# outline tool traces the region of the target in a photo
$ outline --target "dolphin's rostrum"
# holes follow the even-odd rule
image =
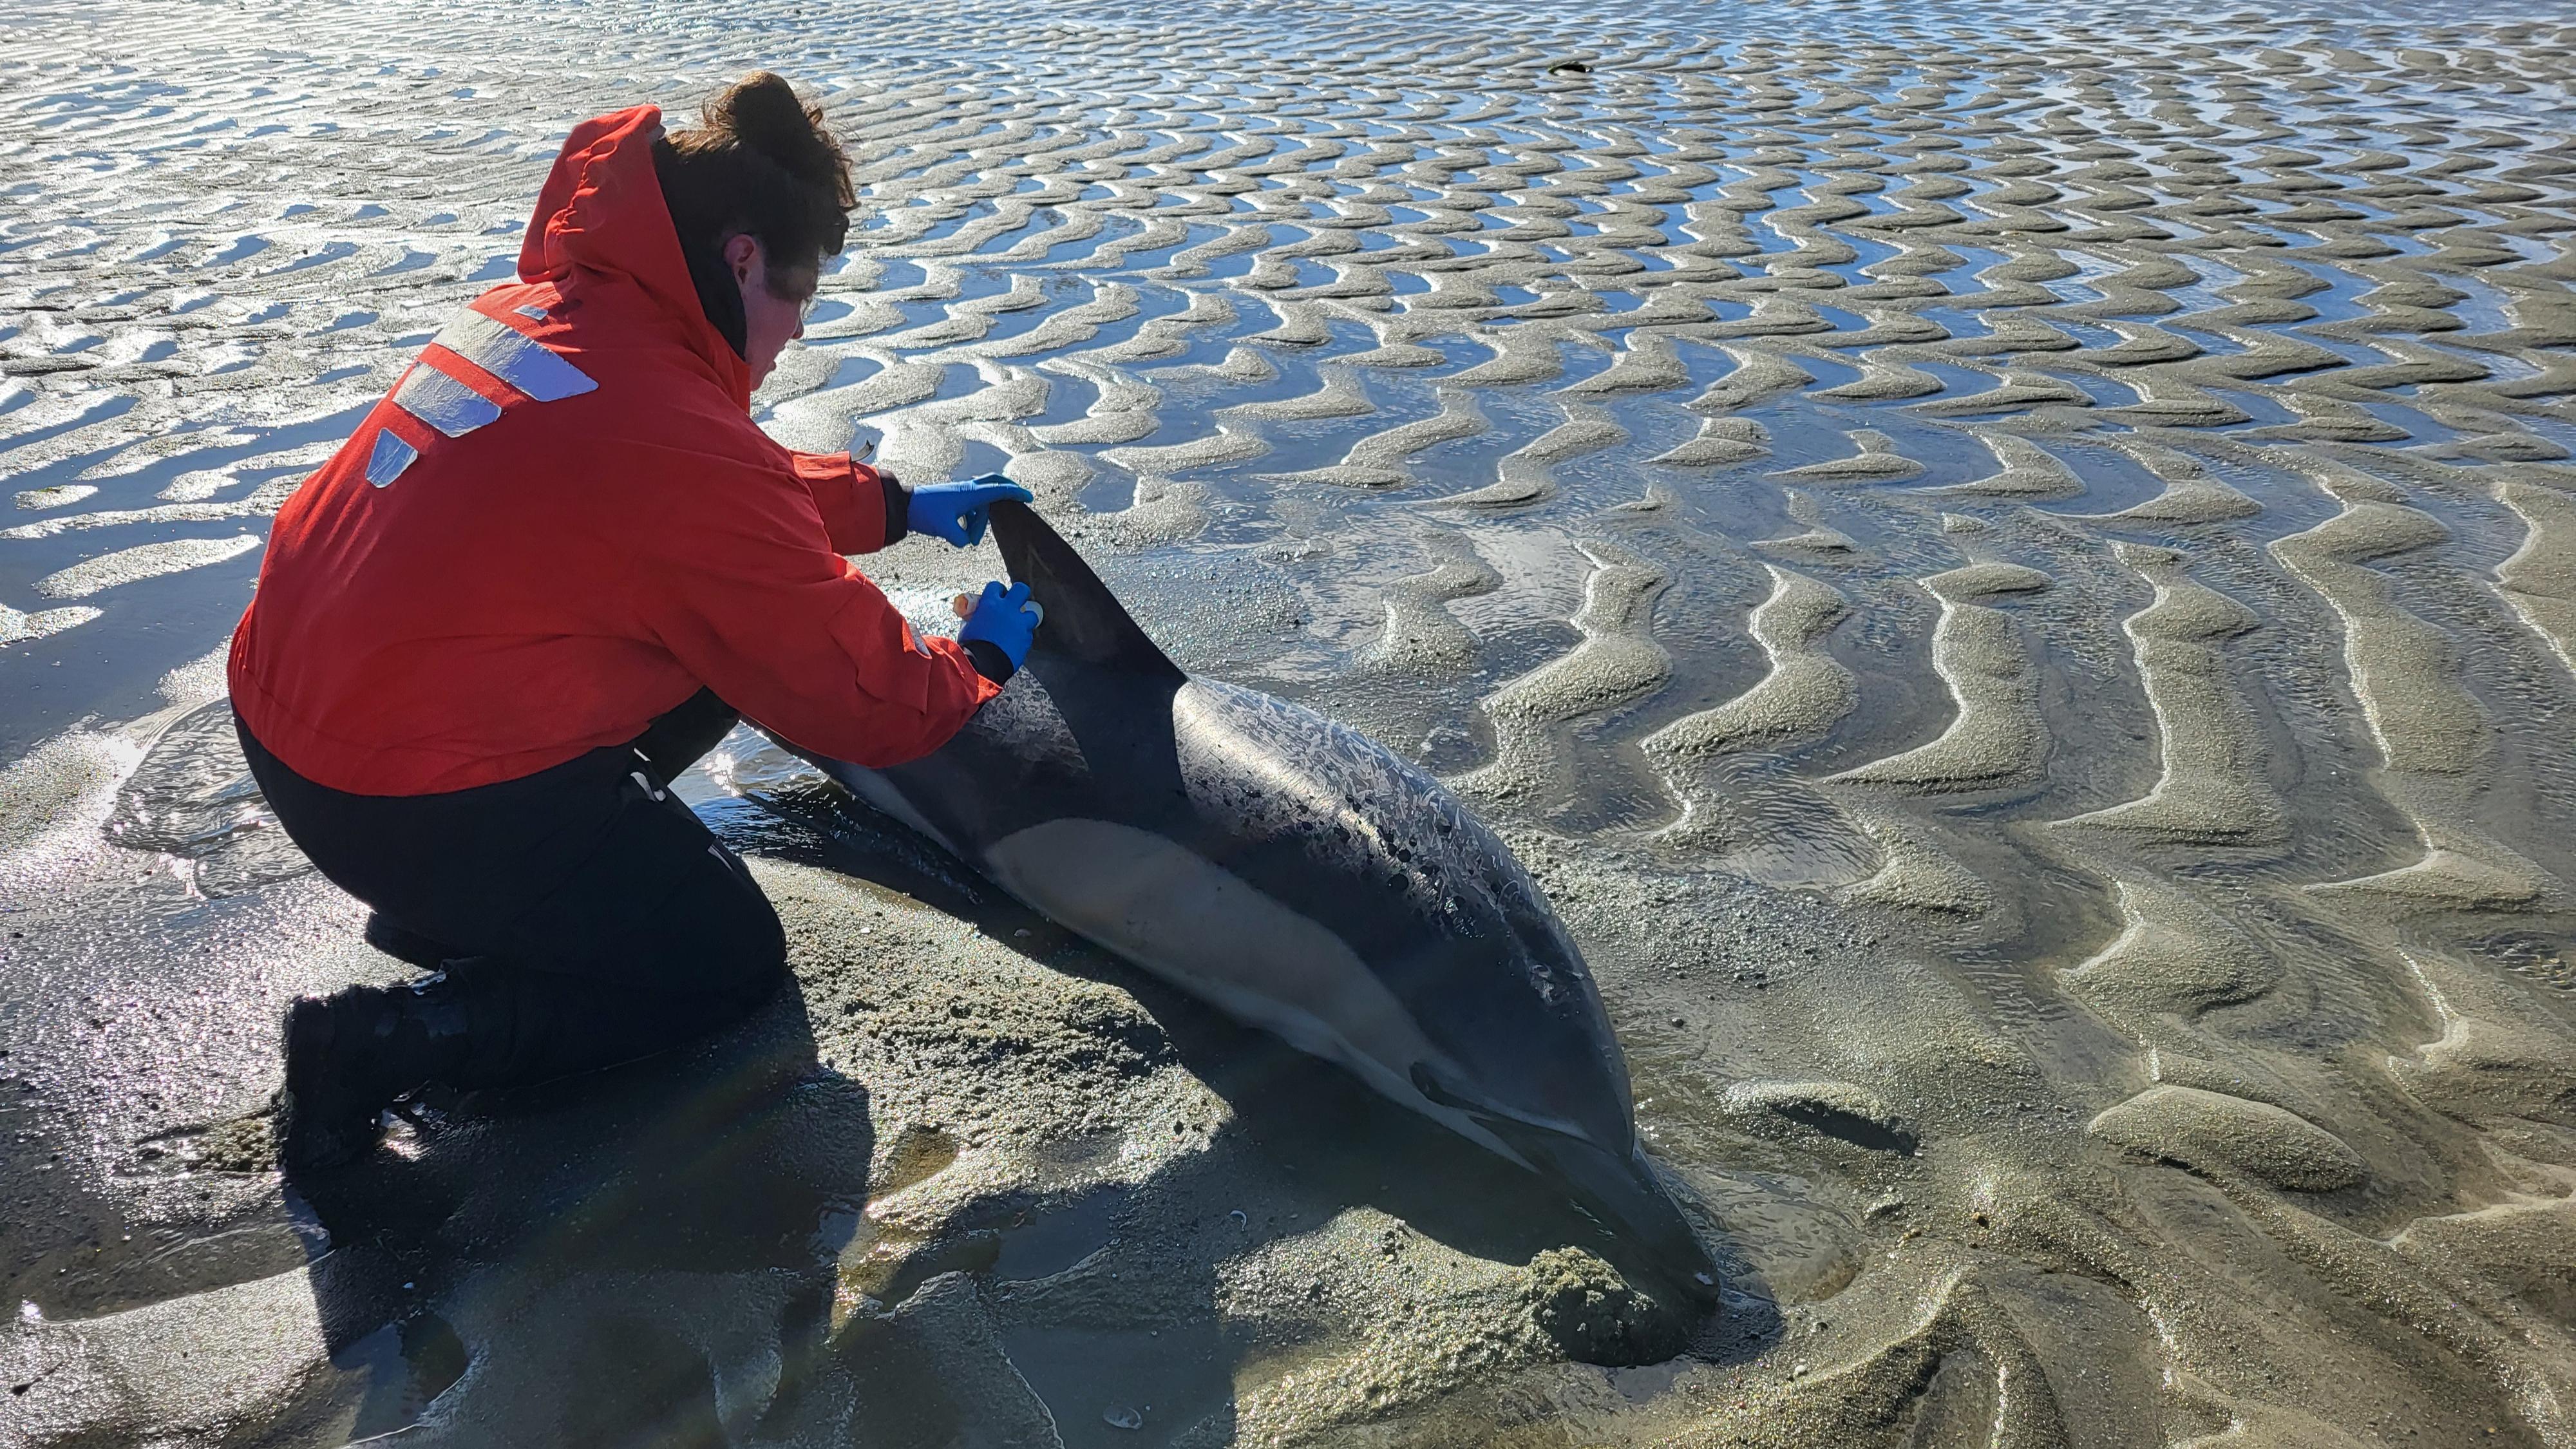
[[[1626,1067],[1586,965],[1523,866],[1446,789],[1358,732],[1270,695],[1185,675],[1143,632],[1076,553],[1031,509],[1006,502],[992,506],[992,532],[1014,579],[1029,584],[1046,617],[1023,669],[950,743],[924,759],[881,771],[817,760],[836,781],[971,864],[1034,909],[1231,1015],[1350,1070],[1376,1090],[1516,1163],[1554,1177],[1697,1297],[1711,1296],[1715,1271],[1638,1148]]]

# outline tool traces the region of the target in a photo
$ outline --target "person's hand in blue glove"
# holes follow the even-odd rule
[[[988,581],[977,598],[959,594],[954,602],[963,621],[957,636],[978,670],[997,683],[1003,683],[1023,665],[1044,612],[1025,583],[1004,584]]]
[[[992,502],[1006,499],[1025,503],[1033,501],[1033,494],[999,474],[989,474],[970,481],[926,485],[912,489],[906,511],[906,526],[910,531],[935,535],[959,547],[972,547],[982,541],[988,525],[988,508]]]

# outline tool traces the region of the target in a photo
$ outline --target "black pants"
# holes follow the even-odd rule
[[[627,745],[601,748],[529,777],[454,792],[414,797],[356,796],[305,780],[268,753],[244,726],[237,730],[252,773],[287,833],[327,878],[374,909],[368,938],[391,953],[446,976],[424,988],[450,997],[464,1012],[473,1046],[449,1074],[457,1087],[502,1087],[587,1070],[663,1050],[736,1021],[771,995],[785,979],[784,938],[777,915],[744,866],[666,786],[721,738],[738,717],[710,692],[702,691]]]

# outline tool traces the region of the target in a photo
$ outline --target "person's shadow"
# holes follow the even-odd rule
[[[862,1218],[875,1142],[866,1089],[818,1064],[801,997],[792,986],[778,1002],[723,1037],[667,1056],[430,1116],[421,1130],[397,1130],[385,1150],[348,1169],[288,1175],[289,1204],[307,1212],[311,1284],[333,1362],[363,1372],[354,1438],[481,1445],[714,1445],[807,1439],[809,1428],[848,1420],[852,1388],[835,1352],[835,1258]]]

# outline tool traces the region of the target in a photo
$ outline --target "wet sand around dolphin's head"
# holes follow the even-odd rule
[[[1321,5],[1221,11],[811,6],[792,15],[478,6],[261,14],[42,0],[0,22],[0,758],[0,1254],[4,1441],[333,1442],[412,1424],[437,1443],[561,1443],[650,1425],[723,1443],[2576,1444],[2576,973],[2567,965],[2576,625],[2568,20],[2497,7],[2169,8]],[[1592,964],[1631,1064],[1641,1129],[1731,1271],[1724,1311],[1672,1358],[1575,1218],[1478,1153],[1061,936],[742,735],[691,786],[783,906],[798,999],[681,1062],[404,1127],[372,1188],[285,1190],[238,1121],[275,1084],[274,1016],[293,993],[399,974],[270,827],[226,740],[215,661],[273,513],[457,304],[506,270],[545,162],[573,120],[642,99],[678,108],[754,64],[821,90],[854,144],[864,210],[807,332],[756,405],[796,447],[866,446],[913,479],[1008,468],[1183,665],[1344,718],[1448,780],[1535,870]],[[907,542],[870,571],[927,606],[996,565]]]

